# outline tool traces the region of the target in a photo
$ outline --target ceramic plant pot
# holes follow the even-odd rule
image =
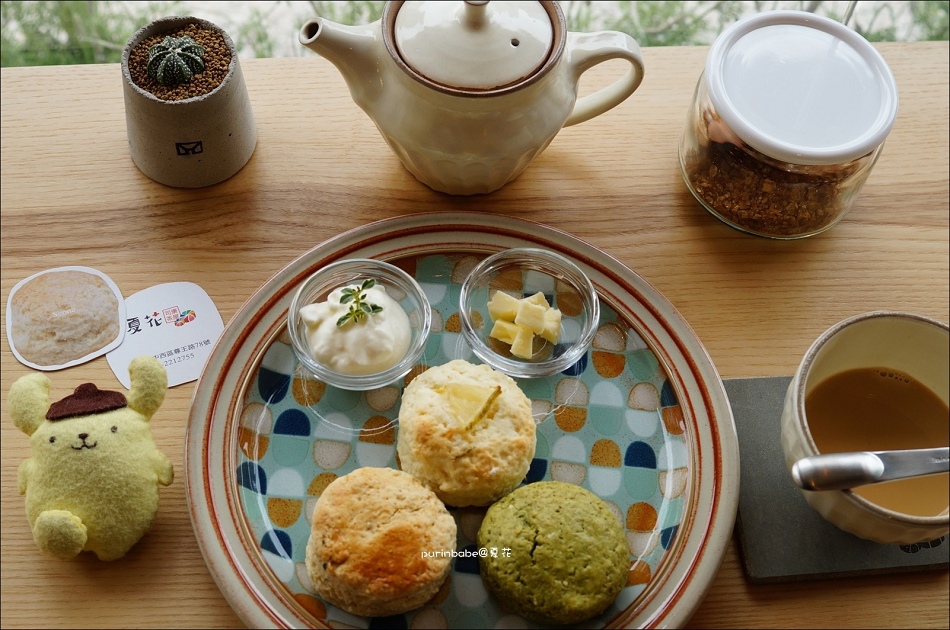
[[[257,136],[254,118],[237,52],[230,37],[216,25],[196,17],[170,16],[153,21],[134,34],[124,49],[121,62],[128,139],[132,160],[143,173],[157,182],[174,187],[196,188],[218,183],[237,173],[249,160],[256,146]],[[230,62],[222,82],[206,93],[178,100],[163,100],[133,82],[130,60],[137,45],[151,36],[174,32],[191,24],[219,33],[230,52]]]

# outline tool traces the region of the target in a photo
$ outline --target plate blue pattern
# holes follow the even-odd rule
[[[402,386],[425,368],[459,358],[478,362],[458,331],[459,280],[476,258],[470,255],[437,254],[390,261],[414,274],[432,304],[435,324],[422,363],[400,382],[371,392],[344,391],[317,381],[301,370],[284,331],[271,341],[244,392],[236,476],[246,523],[276,579],[320,621],[369,627],[371,620],[360,620],[316,598],[306,574],[305,551],[310,532],[309,516],[322,489],[334,479],[362,466],[397,467],[395,443]],[[553,479],[582,485],[605,500],[626,530],[632,564],[626,588],[596,624],[605,624],[636,600],[660,565],[675,536],[687,494],[688,456],[683,436],[682,415],[668,377],[653,352],[633,328],[605,304],[593,346],[582,359],[559,375],[541,379],[518,379],[519,385],[531,401],[538,430],[537,452],[524,483]],[[450,509],[459,524],[458,551],[448,584],[433,602],[395,622],[405,627],[504,627],[512,621],[485,590],[479,576],[475,536],[484,508]]]
[[[312,591],[304,563],[310,516],[321,491],[335,478],[361,466],[394,466],[400,396],[405,383],[427,367],[456,358],[477,361],[462,339],[457,303],[462,280],[481,258],[509,247],[547,248],[573,260],[594,282],[602,307],[598,332],[585,358],[564,372],[550,378],[520,381],[539,424],[536,456],[525,483],[552,478],[582,485],[604,498],[624,527],[630,552],[628,583],[611,608],[592,624],[646,627],[683,625],[689,620],[712,583],[730,541],[738,503],[738,439],[722,382],[701,343],[673,306],[644,279],[596,247],[548,226],[485,212],[438,212],[393,217],[345,232],[301,255],[273,276],[234,314],[207,362],[195,390],[186,437],[185,482],[195,535],[211,574],[236,612],[250,627],[528,627],[526,621],[499,608],[478,575],[474,544],[484,508],[451,509],[459,525],[458,556],[446,584],[429,604],[398,618],[370,619],[356,617],[327,604]],[[434,307],[433,331],[421,363],[399,383],[367,392],[349,392],[327,386],[301,373],[287,336],[286,318],[294,290],[316,270],[343,258],[374,258],[397,264],[419,280]]]

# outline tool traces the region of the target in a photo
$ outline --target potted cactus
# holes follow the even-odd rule
[[[171,16],[151,22],[133,35],[124,49],[121,64],[129,145],[132,160],[145,175],[165,185],[194,188],[215,184],[232,176],[246,164],[255,148],[257,136],[253,114],[236,50],[229,36],[221,29],[208,21],[193,17]]]
[[[177,38],[168,35],[160,42],[155,44],[148,48],[148,57],[146,66],[148,76],[165,86],[185,84],[190,82],[196,74],[204,73],[206,66],[204,60],[206,49],[190,37],[186,35]]]

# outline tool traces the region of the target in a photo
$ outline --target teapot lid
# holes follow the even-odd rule
[[[431,81],[448,87],[466,90],[490,90],[517,83],[531,76],[543,66],[554,46],[554,29],[551,18],[540,2],[494,2],[467,0],[463,2],[406,1],[399,9],[394,22],[394,39],[399,55],[412,70]]]

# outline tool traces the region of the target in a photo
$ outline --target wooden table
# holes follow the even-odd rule
[[[900,113],[882,156],[852,211],[839,225],[817,237],[784,243],[743,234],[714,219],[690,196],[678,170],[677,145],[692,92],[706,56],[707,48],[645,48],[646,79],[635,96],[604,116],[563,131],[519,179],[491,195],[458,199],[431,191],[404,170],[367,117],[353,104],[341,77],[325,60],[302,50],[300,58],[242,61],[259,132],[259,144],[248,166],[225,183],[198,190],[171,189],[152,182],[136,169],[128,155],[119,65],[2,69],[2,305],[17,281],[54,266],[85,265],[106,272],[127,296],[160,282],[193,281],[209,292],[226,322],[268,278],[307,249],[345,230],[387,217],[434,210],[456,210],[510,215],[551,225],[598,246],[642,275],[678,308],[704,344],[723,378],[791,374],[811,341],[830,324],[859,312],[900,308],[948,321],[948,208],[950,201],[948,142],[948,44],[944,43],[879,44],[900,86]],[[29,453],[28,440],[10,421],[5,393],[16,378],[31,371],[15,359],[4,335],[2,350],[2,627],[233,627],[241,624],[209,574],[193,534],[184,488],[183,445],[194,382],[171,389],[152,426],[156,441],[175,463],[176,482],[161,491],[161,507],[151,532],[122,560],[106,564],[87,553],[70,563],[47,558],[34,547],[16,482],[16,467]],[[761,586],[746,581],[735,541],[691,625],[697,627],[948,627],[948,571]],[[54,401],[87,380],[112,389],[121,388],[103,357],[52,375]],[[613,76],[602,66],[583,90]]]

